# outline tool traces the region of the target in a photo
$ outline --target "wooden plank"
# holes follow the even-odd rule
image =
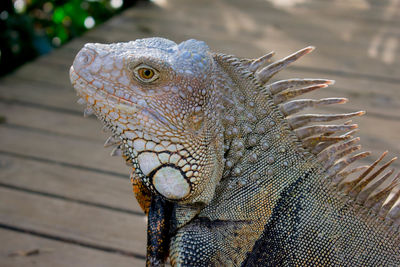
[[[14,73],[14,77],[19,77],[40,83],[44,83],[49,85],[53,85],[56,91],[58,87],[65,88],[70,88],[72,91],[72,88],[69,77],[69,66],[57,66],[46,64],[42,64],[33,62],[24,66],[19,69]],[[73,60],[73,56],[71,54],[71,65]]]
[[[337,0],[333,2],[328,0],[323,0],[321,1],[314,1],[310,4],[307,4],[303,7],[298,8],[298,12],[307,11],[319,12],[321,16],[332,16],[346,21],[369,22],[372,27],[375,25],[379,27],[384,26],[392,26],[393,28],[395,24],[400,22],[400,17],[395,15],[399,8],[398,2],[394,1],[355,1]],[[392,22],[392,25],[390,25],[388,22]]]
[[[285,2],[274,0],[244,2],[239,0],[234,0],[232,1],[225,1],[232,6],[238,8],[244,12],[252,11],[256,14],[267,12],[270,13],[284,12],[289,16],[303,16],[303,20],[311,20],[315,18],[317,19],[321,17],[325,18],[326,23],[331,23],[334,19],[338,19],[342,20],[346,23],[351,22],[360,23],[369,23],[368,27],[377,27],[386,26],[387,21],[393,22],[392,27],[397,23],[400,22],[400,17],[395,15],[399,5],[394,1],[350,1],[342,0],[328,1],[330,0],[306,1],[299,2],[291,1]],[[335,21],[336,25],[340,25],[341,21]],[[305,14],[312,14],[312,17],[306,17]]]
[[[89,170],[79,169],[34,159],[4,154],[0,154],[0,187],[4,185],[21,189],[21,191],[28,190],[40,194],[53,196],[59,198],[64,198],[73,202],[88,203],[95,206],[102,206],[127,212],[131,212],[137,214],[142,214],[141,209],[136,201],[132,192],[132,188],[129,180],[114,176],[95,172]]]
[[[2,80],[0,83],[0,100],[3,102],[16,102],[22,105],[39,107],[50,110],[55,110],[73,114],[83,114],[83,107],[75,103],[78,98],[72,88],[69,90],[57,90],[53,87],[48,85],[41,85],[26,81],[22,82],[14,77],[12,82],[11,80]]]
[[[0,103],[0,114],[5,114],[7,123],[15,125],[19,125],[47,131],[47,132],[60,135],[65,135],[71,138],[77,138],[85,140],[98,141],[99,145],[105,141],[110,134],[102,131],[102,123],[93,116],[89,118],[84,118],[83,113],[79,112],[79,114],[71,114],[63,112],[58,112],[41,108],[9,103]]]
[[[78,166],[84,168],[95,169],[106,174],[111,173],[124,176],[129,177],[130,170],[124,163],[122,157],[109,157],[109,151],[103,148],[102,143],[96,141],[92,141],[70,138],[70,137],[54,135],[43,132],[29,132],[25,129],[2,126],[0,128],[0,136],[2,136],[0,143],[1,151],[21,154],[26,156],[50,159],[56,162],[61,162]]]
[[[3,188],[0,188],[0,223],[36,232],[43,233],[62,239],[73,240],[91,246],[101,246],[118,250],[131,252],[138,255],[144,255],[146,234],[144,217],[79,204],[66,201]]]
[[[48,239],[24,233],[0,229],[0,238],[2,245],[0,248],[0,265],[4,267],[30,267],[36,266],[47,267],[94,266],[100,267],[117,266],[144,266],[145,261],[140,259],[125,256],[113,253],[106,252],[58,241]],[[18,254],[31,251],[34,254],[26,256]]]
[[[204,8],[204,2],[182,1],[169,1],[167,6],[162,8],[138,8],[129,10],[119,17],[90,32],[86,35],[95,38],[103,37],[109,42],[124,40],[132,40],[144,35],[136,30],[141,24],[150,29],[147,35],[158,36],[164,36],[178,41],[193,38],[204,40],[215,50],[220,51],[223,47],[230,53],[245,56],[255,56],[266,50],[275,49],[278,53],[295,50],[310,43],[317,46],[323,53],[317,63],[325,68],[346,70],[350,72],[354,71],[376,75],[378,73],[388,77],[398,77],[398,67],[399,63],[394,60],[389,64],[382,62],[382,55],[376,58],[368,54],[373,42],[379,35],[379,28],[374,31],[368,30],[373,25],[362,22],[354,22],[350,27],[335,17],[330,19],[311,8],[312,15],[308,14],[302,15],[297,12],[285,12],[260,1],[253,1],[244,3],[240,1],[230,2],[225,1],[213,2],[207,1],[208,7]],[[386,36],[396,35],[398,27],[394,26],[392,32],[385,27]],[[393,54],[393,59],[399,56],[399,51],[395,49],[385,51]],[[314,62],[303,61],[302,65],[315,66]],[[212,20],[204,20],[204,17],[212,17]],[[188,12],[192,16],[184,16]],[[126,21],[126,16],[132,19]],[[196,33],[191,30],[196,27]]]
[[[206,38],[218,39],[229,36],[233,33],[246,30],[247,34],[260,31],[263,27],[270,26],[286,29],[293,20],[297,20],[298,23],[290,25],[293,30],[300,33],[305,33],[308,28],[303,25],[310,26],[320,32],[324,29],[337,34],[337,41],[343,41],[343,33],[347,30],[337,26],[345,25],[352,26],[357,25],[356,30],[362,30],[368,28],[373,31],[377,31],[383,27],[392,32],[397,32],[396,26],[400,21],[395,16],[381,19],[371,17],[370,13],[380,12],[375,9],[370,12],[350,10],[349,7],[346,14],[340,7],[327,10],[330,5],[312,5],[298,9],[294,12],[288,8],[272,6],[267,3],[259,1],[230,1],[210,2],[206,8],[203,3],[188,1],[179,1],[175,0],[170,2],[167,7],[159,8],[150,5],[125,11],[121,16],[116,17],[104,24],[90,31],[85,37],[102,39],[109,37],[99,35],[101,31],[113,30],[117,32],[113,35],[126,40],[126,35],[139,34],[145,35],[157,33],[159,31],[169,35],[170,30],[162,31],[162,21],[168,25],[175,24],[178,28],[186,29],[176,33],[179,35],[198,34],[204,34],[203,30],[207,28],[211,31]],[[222,10],[214,10],[217,8],[224,9],[232,14],[223,13],[218,17],[214,15]],[[207,14],[214,19],[205,21],[201,17]],[[185,30],[190,26],[196,26],[197,32]],[[172,16],[166,16],[171,12],[183,19],[179,20]],[[354,47],[366,45],[356,40]],[[182,12],[190,12],[191,16],[182,16]],[[226,16],[235,16],[239,19],[235,21]],[[184,11],[175,9],[178,4]],[[180,25],[183,20],[190,25]],[[319,25],[311,26],[313,20]],[[222,35],[214,36],[218,30]],[[201,25],[194,25],[197,21]],[[253,25],[258,22],[263,24]],[[244,25],[239,25],[241,21]]]

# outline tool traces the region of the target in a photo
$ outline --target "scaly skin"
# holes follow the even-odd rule
[[[328,79],[293,79],[267,84],[271,77],[290,63],[314,49],[309,47],[265,67],[273,53],[255,60],[241,59],[211,52],[205,43],[191,40],[178,44],[162,38],[149,38],[126,43],[109,44],[87,44],[77,55],[70,72],[71,81],[81,99],[88,105],[87,114],[93,113],[112,130],[114,136],[105,143],[118,145],[114,154],[121,150],[124,157],[133,169],[131,177],[135,194],[141,206],[149,217],[147,266],[163,265],[168,255],[173,266],[196,266],[337,265],[400,265],[398,225],[399,210],[394,206],[399,194],[383,205],[390,192],[398,184],[399,174],[377,193],[373,194],[381,183],[388,180],[393,171],[380,175],[393,160],[374,171],[380,160],[368,167],[346,168],[353,162],[370,154],[366,152],[353,155],[361,147],[354,144],[360,139],[351,137],[357,125],[346,123],[338,125],[314,125],[313,122],[324,122],[361,115],[363,112],[344,114],[322,115],[311,114],[299,115],[294,114],[307,107],[344,103],[347,99],[335,98],[316,100],[290,100],[297,96],[333,83]],[[361,171],[356,180],[348,182],[346,176]],[[337,135],[342,130],[348,133]]]

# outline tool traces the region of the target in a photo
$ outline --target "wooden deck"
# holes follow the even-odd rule
[[[101,129],[100,123],[93,117],[85,119],[69,82],[68,69],[75,55],[85,42],[117,42],[152,36],[161,36],[177,41],[193,38],[206,41],[213,50],[248,57],[257,57],[271,50],[277,51],[277,59],[308,45],[315,45],[318,49],[279,76],[286,77],[330,78],[337,81],[335,86],[314,94],[309,97],[343,96],[352,99],[348,104],[324,110],[338,112],[367,109],[367,115],[357,120],[361,128],[360,135],[365,148],[375,151],[375,155],[389,148],[392,156],[400,154],[400,1],[331,0],[253,0],[249,1],[229,0],[212,1],[160,0],[155,3],[134,7],[52,53],[22,67],[14,73],[0,80],[0,115],[6,119],[0,127],[0,266],[140,266],[144,264],[145,246],[145,219],[131,193],[128,169],[120,158],[110,157],[109,152],[102,145],[107,136]]]

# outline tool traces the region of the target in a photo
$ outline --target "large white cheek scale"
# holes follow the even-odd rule
[[[169,166],[164,166],[154,173],[152,181],[155,188],[160,194],[169,199],[182,199],[190,193],[190,187],[188,183],[185,179],[180,171],[174,168]],[[161,166],[161,163],[156,153],[148,152],[144,152],[138,155],[138,162],[141,170],[143,174],[147,176],[154,170]]]
[[[153,184],[156,189],[160,194],[169,199],[182,199],[190,193],[190,187],[188,183],[184,178],[179,170],[168,166],[167,166],[160,169],[154,174],[153,179]]]

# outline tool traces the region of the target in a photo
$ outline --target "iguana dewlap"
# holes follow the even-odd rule
[[[368,156],[369,152],[357,153],[359,138],[352,136],[358,125],[349,123],[348,118],[364,114],[361,112],[323,115],[298,113],[307,108],[347,102],[345,98],[307,99],[293,100],[297,96],[333,84],[329,79],[297,79],[269,82],[272,76],[300,57],[312,51],[312,47],[305,48],[288,57],[270,64],[272,52],[258,59],[240,59],[236,57],[212,52],[204,42],[189,40],[178,44],[163,38],[148,38],[125,43],[105,44],[86,44],[76,57],[70,71],[71,81],[80,98],[79,102],[88,104],[84,114],[94,113],[114,134],[105,143],[116,147],[112,154],[121,154],[133,168],[131,177],[137,199],[149,218],[147,264],[154,266],[163,265],[169,255],[172,266],[400,266],[399,232],[400,216],[399,208],[395,205],[400,195],[398,190],[389,198],[391,192],[399,183],[400,175],[388,168],[394,159],[378,167],[386,152],[371,166],[353,167],[353,162]],[[340,120],[340,124],[329,124],[334,120]]]

